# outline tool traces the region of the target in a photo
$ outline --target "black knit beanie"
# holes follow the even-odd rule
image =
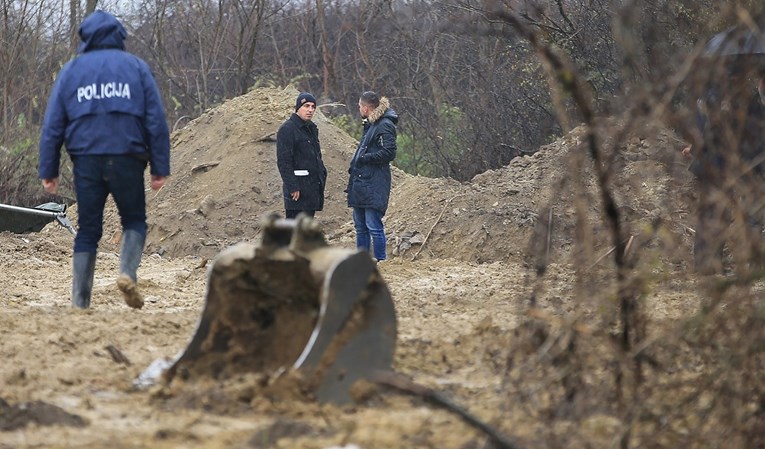
[[[308,102],[311,102],[315,104],[313,105],[317,105],[317,102],[315,98],[311,93],[305,92],[301,92],[298,96],[296,100],[295,111],[296,111],[302,107],[302,105]]]

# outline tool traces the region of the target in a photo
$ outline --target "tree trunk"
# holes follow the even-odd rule
[[[329,49],[327,32],[325,24],[325,17],[324,6],[322,0],[316,0],[317,12],[317,17],[320,33],[320,41],[322,54],[323,70],[323,77],[322,96],[329,99],[334,91],[335,78],[331,53]]]
[[[73,54],[76,49],[79,41],[78,36],[79,21],[78,18],[79,0],[70,0],[69,4],[70,32],[70,49]]]

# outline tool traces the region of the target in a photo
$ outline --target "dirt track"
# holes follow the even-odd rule
[[[155,359],[174,356],[183,349],[192,335],[203,304],[205,277],[199,258],[162,259],[157,256],[147,257],[139,272],[148,303],[140,312],[125,307],[114,284],[118,256],[109,252],[99,254],[92,309],[82,312],[69,308],[69,272],[68,235],[53,226],[37,236],[1,235],[4,265],[16,267],[12,276],[7,269],[0,324],[6,330],[2,346],[3,364],[0,373],[5,385],[2,397],[10,404],[37,400],[58,406],[89,421],[85,427],[39,427],[33,423],[24,429],[0,432],[0,442],[7,447],[135,447],[241,447],[260,430],[284,420],[296,420],[305,424],[305,437],[277,447],[324,448],[345,440],[367,447],[391,447],[409,438],[428,438],[441,447],[459,447],[477,436],[466,428],[452,434],[453,426],[465,427],[444,412],[432,412],[416,402],[394,396],[374,399],[368,406],[341,409],[301,403],[270,403],[261,399],[253,399],[254,410],[242,411],[242,404],[215,404],[215,413],[164,405],[149,392],[133,390],[133,381]],[[396,302],[399,321],[400,343],[395,369],[464,396],[488,419],[499,410],[491,391],[501,381],[497,373],[482,363],[481,332],[490,328],[510,330],[515,324],[522,296],[506,297],[507,292],[521,293],[524,287],[506,273],[514,267],[502,264],[472,265],[447,261],[408,262],[393,260],[382,268]],[[130,361],[119,363],[107,348],[114,347]]]

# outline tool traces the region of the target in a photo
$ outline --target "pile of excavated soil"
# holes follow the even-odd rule
[[[270,212],[283,213],[282,187],[276,164],[275,132],[294,110],[294,99],[298,93],[295,89],[257,89],[247,94],[228,101],[191,122],[172,136],[172,156],[173,175],[167,186],[157,193],[150,192],[152,217],[147,250],[175,257],[185,255],[213,256],[223,248],[239,241],[254,241],[259,233],[261,218]],[[350,218],[343,191],[346,185],[348,164],[355,149],[355,140],[334,126],[319,111],[313,120],[318,126],[324,161],[328,171],[325,209],[317,215],[328,229],[336,228]]]

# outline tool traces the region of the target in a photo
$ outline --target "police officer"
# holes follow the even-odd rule
[[[64,143],[73,163],[75,193],[78,205],[78,232],[74,240],[72,299],[73,306],[84,309],[90,306],[97,249],[103,230],[103,213],[107,196],[111,194],[116,204],[123,229],[120,256],[120,273],[117,283],[128,305],[134,308],[143,307],[143,299],[137,289],[137,269],[140,263],[147,231],[144,180],[145,166],[150,165],[151,189],[161,189],[170,173],[169,152],[169,132],[159,90],[149,66],[141,59],[125,51],[126,29],[112,14],[98,10],[86,17],[79,29],[80,43],[76,57],[64,65],[57,77],[48,101],[40,141],[38,174],[46,191],[55,194],[58,188],[61,148]]]

